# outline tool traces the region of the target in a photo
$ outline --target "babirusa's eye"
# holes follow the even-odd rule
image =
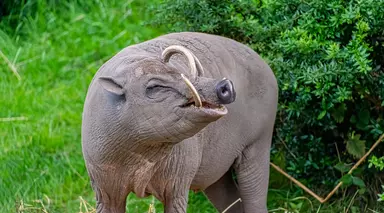
[[[151,85],[146,88],[146,96],[151,99],[156,99],[161,97],[165,95],[165,92],[169,91],[171,88],[166,86],[158,85],[154,84],[156,85]]]

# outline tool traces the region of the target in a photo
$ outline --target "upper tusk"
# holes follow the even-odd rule
[[[204,76],[204,70],[201,63],[197,57],[191,52],[192,56],[193,55],[197,69],[197,76]]]
[[[200,108],[201,106],[202,108],[202,102],[200,97],[196,89],[193,85],[189,80],[189,79],[184,76],[184,74],[181,74],[181,76],[184,81],[192,93],[193,98],[195,103],[195,106]]]
[[[193,55],[191,51],[190,51],[186,48],[182,46],[177,45],[173,45],[168,47],[162,52],[162,57],[164,61],[164,62],[168,62],[171,56],[176,53],[180,53],[184,55],[187,59],[189,64],[190,70],[191,68],[191,74],[195,80],[198,74],[197,71],[196,62],[196,56]],[[200,72],[204,72],[202,71],[202,67],[199,61],[197,63],[199,63],[198,66],[200,70]]]

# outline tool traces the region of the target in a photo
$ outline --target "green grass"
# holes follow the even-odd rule
[[[96,1],[90,2],[78,0],[78,4],[70,3],[61,3],[55,7],[47,5],[44,0],[36,0],[38,5],[33,16],[24,17],[11,29],[9,19],[3,19],[0,25],[0,50],[15,67],[21,78],[19,81],[3,57],[0,57],[0,198],[1,212],[44,212],[86,212],[86,208],[90,213],[95,205],[94,194],[91,189],[82,156],[80,134],[82,108],[88,85],[97,69],[109,58],[126,46],[153,38],[165,32],[161,29],[154,29],[143,24],[152,17],[142,9],[154,4],[154,1]],[[300,210],[299,212],[311,212],[310,202],[302,197],[305,193],[287,194],[286,190],[271,190],[269,200],[270,209],[280,209],[276,212],[285,212],[281,209]],[[128,209],[132,212],[148,212],[149,204],[154,203],[158,212],[162,212],[162,205],[151,197],[139,200],[131,194],[128,198]],[[188,212],[216,212],[201,193],[194,196],[191,192]],[[348,206],[350,199],[338,201],[323,207],[312,200],[315,212],[320,206],[320,212],[343,212],[342,206]],[[19,118],[20,120],[9,121],[3,118]]]
[[[21,77],[19,81],[2,58],[0,62],[0,118],[24,117],[28,120],[12,121],[0,121],[0,200],[1,212],[15,212],[15,206],[24,203],[39,206],[34,200],[44,200],[48,212],[79,212],[80,196],[94,206],[93,192],[90,187],[81,152],[80,128],[82,107],[88,85],[93,75],[103,62],[125,46],[152,38],[160,34],[159,30],[142,26],[144,20],[148,19],[148,15],[139,10],[144,3],[126,3],[127,1],[116,1],[88,3],[86,10],[74,4],[64,4],[55,10],[46,6],[42,0],[35,17],[24,18],[12,35],[3,31],[13,32],[3,26],[0,36],[0,49],[9,60],[14,63]],[[148,202],[130,202],[130,205],[148,209]]]
[[[95,206],[94,193],[90,186],[81,151],[81,116],[83,103],[89,83],[97,69],[108,59],[126,46],[153,38],[163,33],[162,29],[153,29],[143,24],[151,17],[142,9],[151,5],[154,1],[93,1],[95,2],[79,1],[82,5],[71,3],[63,3],[54,7],[46,5],[44,0],[38,0],[35,16],[23,18],[16,27],[9,29],[10,20],[4,19],[0,25],[0,49],[6,58],[14,65],[21,78],[19,81],[3,57],[0,57],[0,198],[1,212],[33,212],[34,208],[51,212],[85,212],[84,202],[88,204],[88,210]],[[128,198],[128,208],[138,212],[147,212],[150,203],[154,202],[158,213],[162,211],[162,205],[151,197],[146,199],[139,200],[131,194]],[[190,212],[214,212],[209,202],[201,195],[191,197]],[[19,118],[23,120],[8,121],[3,118]]]

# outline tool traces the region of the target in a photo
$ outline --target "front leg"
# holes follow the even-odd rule
[[[186,213],[187,209],[188,201],[188,189],[186,194],[185,192],[185,195],[172,196],[172,198],[170,195],[170,198],[166,198],[165,205],[164,207],[165,213]]]
[[[270,145],[271,141],[271,136],[264,140],[260,140],[244,149],[241,156],[236,160],[235,170],[236,172],[238,184],[244,210],[245,213],[267,213],[267,198],[269,178]]]
[[[125,184],[125,181],[121,181],[124,179],[117,178],[119,173],[115,172],[99,170],[96,176],[95,172],[90,170],[91,186],[95,192],[96,198],[96,213],[126,213],[126,199],[129,192]]]
[[[205,194],[218,211],[222,213],[225,209],[227,213],[243,213],[242,203],[238,202],[230,207],[229,206],[235,202],[240,198],[239,191],[233,179],[232,174],[230,169],[217,181],[206,189],[204,191]]]

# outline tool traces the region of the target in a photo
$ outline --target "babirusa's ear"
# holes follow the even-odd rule
[[[114,94],[119,95],[124,95],[123,86],[119,83],[112,77],[99,77],[98,80],[102,87],[106,90]]]

